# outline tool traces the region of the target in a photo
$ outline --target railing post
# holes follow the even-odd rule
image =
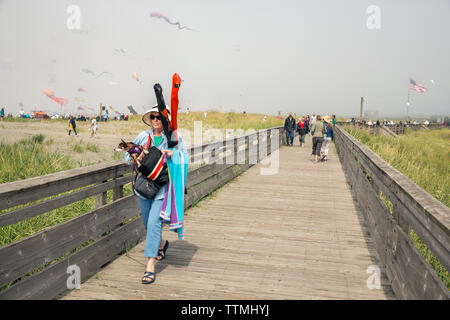
[[[256,163],[259,163],[261,161],[261,157],[260,153],[262,152],[260,152],[261,142],[262,142],[260,138],[260,131],[257,131],[256,136],[257,143],[256,150],[257,154],[256,155]]]
[[[237,155],[238,151],[237,138],[238,137],[234,138],[234,164],[235,164],[239,163],[237,162],[238,158],[238,153]]]
[[[247,166],[250,162],[249,159],[250,159],[249,155],[250,149],[250,144],[249,135],[246,135],[245,138],[245,163]]]
[[[107,191],[106,191],[99,194],[95,195],[95,208],[98,208],[106,204],[107,202]],[[108,181],[106,180],[104,181],[101,182],[104,183]]]
[[[123,185],[116,187],[113,188],[113,201],[117,200],[123,197]],[[122,175],[120,175],[119,178],[124,176]]]

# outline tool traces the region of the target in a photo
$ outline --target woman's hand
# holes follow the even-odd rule
[[[163,150],[161,152],[164,154],[166,154],[168,158],[172,157],[173,153],[173,150]]]

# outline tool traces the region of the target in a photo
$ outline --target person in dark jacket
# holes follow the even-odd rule
[[[284,128],[286,132],[286,142],[288,146],[293,146],[294,134],[295,134],[296,126],[296,122],[292,115],[292,113],[290,113],[288,117],[285,121]]]
[[[77,135],[76,128],[76,124],[75,120],[73,116],[70,116],[69,123],[69,130],[68,135],[69,137],[72,130],[73,130],[75,134],[76,137]]]
[[[305,144],[305,136],[308,134],[309,130],[309,126],[307,122],[305,121],[305,117],[302,117],[300,121],[298,122],[296,131],[298,132],[299,136],[300,147],[303,147]]]

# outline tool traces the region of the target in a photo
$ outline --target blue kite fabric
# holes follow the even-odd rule
[[[184,222],[183,218],[184,210],[184,200],[188,168],[188,156],[182,152],[174,148],[171,148],[173,154],[171,158],[168,158],[167,162],[169,177],[168,188],[167,188],[162,206],[160,216],[163,220],[163,222],[169,225],[169,230],[177,232],[179,240],[184,240]]]

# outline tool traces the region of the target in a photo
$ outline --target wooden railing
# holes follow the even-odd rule
[[[375,241],[377,250],[381,260],[385,265],[392,288],[397,297],[401,299],[450,299],[449,291],[411,241],[409,235],[412,229],[446,269],[449,270],[450,260],[449,250],[450,246],[449,234],[450,218],[450,209],[434,198],[412,181],[387,163],[367,147],[359,142],[339,126],[335,128],[335,143],[346,177],[363,212],[371,234]],[[392,213],[386,208],[385,201],[390,201],[392,207]]]
[[[68,290],[68,267],[75,265],[79,268],[82,283],[98,271],[101,267],[110,262],[143,239],[145,231],[139,214],[140,210],[137,198],[133,195],[123,196],[124,185],[130,182],[130,167],[123,161],[114,161],[23,180],[0,185],[0,210],[21,206],[0,215],[0,227],[11,225],[93,196],[95,197],[95,209],[64,222],[4,246],[0,248],[0,295],[0,299],[55,299]],[[281,128],[277,127],[260,131],[231,139],[194,147],[188,150],[190,162],[202,166],[189,172],[187,182],[187,193],[184,206],[188,208],[213,191],[240,174],[279,148],[282,139]],[[107,190],[113,190],[113,202],[107,203]],[[29,204],[43,199],[40,203]]]
[[[449,127],[442,124],[434,124],[436,123],[425,125],[421,124],[413,125],[415,124],[407,125],[402,124],[386,125],[386,126],[381,124],[380,126],[373,125],[369,126],[367,123],[361,123],[355,122],[357,123],[345,122],[336,123],[342,127],[349,127],[357,129],[364,130],[368,131],[370,134],[375,135],[385,128],[397,135],[404,134],[406,129],[413,130],[432,130],[444,128],[448,128]]]

